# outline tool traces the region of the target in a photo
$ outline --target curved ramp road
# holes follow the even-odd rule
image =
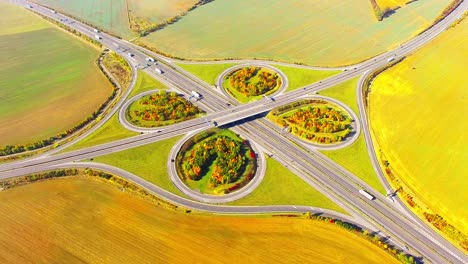
[[[215,91],[212,87],[195,78],[179,68],[163,62],[169,62],[166,58],[144,49],[106,34],[100,33],[102,44],[119,52],[131,52],[135,54],[130,60],[135,60],[134,64],[144,67],[147,72],[180,91],[187,94],[193,90],[203,95],[203,99],[197,103],[207,109],[209,122],[215,121],[220,125],[235,123],[240,120],[248,120],[234,129],[240,129],[242,137],[251,138],[269,152],[273,153],[275,158],[312,184],[316,186],[332,199],[345,205],[345,209],[355,215],[359,215],[369,223],[379,228],[395,242],[400,244],[406,244],[428,260],[435,263],[467,263],[466,255],[450,244],[412,215],[408,217],[400,212],[393,203],[330,160],[299,147],[295,140],[291,141],[287,137],[277,134],[271,124],[261,119],[252,121],[256,115],[264,113],[275,107],[291,102],[304,95],[330,87],[368,71],[376,69],[386,64],[389,58],[397,59],[405,56],[431,40],[443,31],[467,9],[468,4],[465,0],[457,9],[436,25],[393,51],[377,56],[372,59],[347,68],[340,74],[291,92],[275,96],[274,100],[261,100],[240,106],[236,103]],[[52,166],[127,149],[207,127],[205,120],[196,119],[174,125],[158,133],[151,133],[82,150],[49,157],[43,157],[20,162],[11,163],[0,166],[0,178],[6,178],[43,170]],[[96,34],[92,28],[69,18],[67,24],[71,27],[91,37]],[[37,12],[57,20],[65,17],[60,14],[54,14],[47,9],[22,0],[18,3],[34,5],[31,11]],[[357,192],[364,187],[377,198],[373,201],[367,200]],[[145,58],[149,55],[159,60],[158,65],[146,65]],[[162,70],[163,74],[155,70],[155,68]],[[235,106],[230,108],[228,104]]]

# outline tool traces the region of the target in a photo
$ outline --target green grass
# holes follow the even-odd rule
[[[129,22],[127,6],[127,0],[82,0],[78,1],[58,0],[34,0],[34,2],[48,6],[55,9],[60,12],[71,15],[78,18],[99,28],[125,38],[130,38],[135,35],[131,32]]]
[[[51,137],[73,127],[91,114],[105,101],[112,91],[111,85],[100,71],[95,62],[100,50],[63,31],[33,15],[21,7],[0,3],[2,18],[6,20],[2,26],[2,32],[0,42],[0,89],[0,145],[29,143]],[[5,36],[3,28],[7,28],[11,25],[17,31],[9,30]],[[22,23],[22,27],[16,27],[18,23]]]
[[[320,152],[340,165],[358,177],[379,192],[385,195],[386,194],[385,190],[380,181],[373,168],[367,152],[364,136],[361,134],[357,140],[352,145],[342,149],[333,151],[321,150]]]
[[[122,151],[94,158],[94,161],[118,167],[130,172],[168,191],[180,196],[187,197],[173,185],[170,179],[166,163],[167,163],[169,155],[171,149],[182,136],[178,136],[173,138]]]
[[[272,64],[272,65],[280,70],[287,76],[289,84],[286,92],[294,90],[313,83],[327,78],[342,72],[337,70],[315,70],[292,67],[285,66]],[[238,65],[234,63],[216,64],[189,64],[177,63],[178,66],[191,73],[209,84],[214,85],[218,76],[225,70],[231,67]]]
[[[358,81],[359,83],[360,76],[354,78],[347,81],[341,83],[337,85],[318,92],[318,94],[336,99],[340,101],[346,105],[351,108],[358,117],[360,116],[357,101],[357,97],[356,92]]]
[[[122,127],[118,119],[118,113],[115,113],[109,120],[98,129],[94,132],[79,142],[75,144],[64,150],[65,151],[70,151],[84,148],[106,143],[133,136],[138,135],[138,133],[128,130]],[[158,81],[142,71],[138,71],[138,77],[134,87],[127,99],[129,99],[133,96],[142,92],[150,90],[159,89],[165,89],[166,87]]]
[[[146,91],[158,89],[167,89],[167,86],[163,84],[146,73],[146,72],[139,70],[138,72],[138,76],[137,80],[133,89],[130,93],[128,97],[128,99],[129,99],[136,95]]]
[[[382,194],[385,194],[385,190],[380,181],[373,168],[367,152],[365,141],[361,131],[361,134],[354,144],[342,149],[331,151],[322,150],[321,152],[329,158],[336,162],[371,186]],[[354,111],[358,117],[360,117],[358,109],[356,93],[356,87],[360,77],[357,77],[330,88],[319,92],[319,94],[337,99],[349,106]]]
[[[327,78],[335,75],[340,73],[342,71],[334,70],[315,70],[299,68],[283,66],[281,65],[272,65],[280,70],[287,76],[289,83],[288,88],[287,86],[286,92],[292,91],[305,86]]]
[[[66,152],[80,149],[94,146],[114,141],[134,136],[139,134],[139,133],[128,130],[122,127],[118,119],[118,113],[115,113],[109,120],[94,132],[77,143],[64,150]]]
[[[381,22],[376,21],[369,1],[355,0],[304,1],[300,0],[285,1],[281,0],[261,0],[253,2],[249,0],[218,0],[194,10],[178,22],[163,29],[150,34],[142,39],[143,44],[155,47],[162,52],[183,58],[208,60],[224,58],[254,58],[271,59],[313,65],[332,66],[345,65],[357,62],[396,47],[401,43],[409,39],[431,24],[447,4],[448,0],[435,0],[415,1]]]
[[[265,177],[259,186],[249,195],[239,200],[227,204],[230,205],[300,205],[320,207],[347,214],[346,211],[337,205],[328,198],[315,189],[289,170],[282,165],[277,161],[271,158],[267,158],[267,167]]]
[[[238,64],[233,63],[215,64],[189,64],[177,63],[177,65],[190,73],[191,73],[207,83],[211,85],[213,85],[213,89],[217,78],[223,71],[231,67],[238,65]]]

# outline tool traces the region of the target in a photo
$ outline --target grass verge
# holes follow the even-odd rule
[[[330,151],[324,150],[320,151],[320,152],[339,164],[381,193],[385,195],[385,190],[375,172],[369,157],[366,147],[365,140],[362,133],[352,145],[342,149]],[[357,77],[330,88],[319,92],[320,95],[328,96],[339,100],[347,105],[360,117],[357,103],[356,88],[360,77]]]
[[[115,166],[128,171],[158,186],[179,196],[186,197],[183,193],[178,190],[172,183],[168,174],[168,170],[166,165],[169,155],[171,149],[181,137],[179,136],[173,138],[157,142],[134,148],[94,158],[93,161]]]
[[[230,205],[301,205],[319,207],[332,210],[346,214],[346,211],[308,184],[282,165],[277,161],[271,158],[266,158],[267,166],[265,177],[259,186],[249,195],[239,200],[227,204]]]

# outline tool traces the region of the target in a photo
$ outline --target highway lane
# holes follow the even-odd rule
[[[362,69],[360,66],[359,69],[354,69],[341,74],[343,76],[337,76],[336,80],[338,81],[338,79],[344,80],[346,78],[351,78],[358,75],[359,71],[366,70],[366,64],[363,64]],[[370,61],[368,66],[370,69],[376,66],[379,62],[377,59],[373,59],[376,60],[372,63]],[[305,87],[304,92],[311,92],[305,90],[311,90],[315,89],[314,87],[311,86]],[[423,38],[418,38],[422,40],[427,39],[431,40],[430,39],[431,34],[428,34]],[[434,35],[438,35],[437,29],[438,28],[434,27]],[[383,58],[380,62],[380,64],[385,64],[385,58]],[[417,42],[414,43],[414,44],[416,48],[419,44]],[[410,51],[415,48],[413,46],[412,48],[408,48],[409,52]],[[406,45],[405,43],[405,47],[408,47],[407,43]],[[285,96],[290,94],[290,93],[283,95]],[[293,92],[290,96],[294,96]],[[213,98],[217,98],[214,95]],[[216,105],[219,107],[220,105],[221,104]],[[466,9],[466,4],[464,8]],[[404,54],[404,52],[401,53]],[[333,84],[328,84],[331,85]],[[302,90],[297,90],[300,91]]]
[[[373,201],[369,201],[356,191],[363,187],[353,179],[342,173],[337,173],[336,168],[330,168],[312,153],[303,150],[295,145],[291,142],[279,144],[277,142],[282,141],[282,137],[274,133],[268,127],[264,128],[258,125],[258,122],[249,122],[245,127],[245,132],[256,131],[248,135],[269,151],[275,157],[279,157],[283,160],[289,160],[288,168],[291,169],[295,168],[295,172],[312,178],[333,192],[339,197],[343,197],[343,200],[349,202],[351,207],[362,215],[367,216],[366,219],[381,229],[385,233],[398,241],[418,250],[423,255],[436,263],[441,263],[449,261],[454,262],[466,262],[466,257],[454,247],[450,245],[446,246],[437,241],[433,235],[427,230],[415,224],[414,220],[403,215],[390,203],[386,197],[374,191],[370,191],[377,199]],[[445,254],[437,249],[442,248],[451,254]],[[263,137],[258,131],[263,131]],[[457,257],[457,252],[461,254]]]

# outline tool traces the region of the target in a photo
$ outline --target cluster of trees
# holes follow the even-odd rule
[[[129,85],[131,81],[132,77],[132,72],[130,66],[124,58],[118,54],[114,52],[109,52],[104,56],[102,61],[104,65],[116,79],[116,80],[122,87],[126,89]]]
[[[165,27],[178,21],[182,18],[189,12],[193,10],[198,7],[213,1],[215,0],[200,0],[188,10],[159,24],[153,23],[144,18],[136,17],[132,17],[132,13],[129,11],[130,23],[130,29],[135,32],[141,37],[147,36],[149,34],[158,30],[165,28]]]
[[[351,120],[346,114],[334,108],[325,106],[311,106],[305,109],[299,109],[289,116],[278,116],[278,113],[284,113],[286,112],[304,105],[308,101],[299,101],[301,102],[296,102],[292,105],[285,106],[280,109],[275,110],[273,114],[275,122],[284,127],[290,127],[291,132],[296,135],[310,141],[326,144],[340,142],[350,133],[352,129],[350,126]],[[320,103],[326,103],[322,101],[317,101]]]
[[[236,71],[229,76],[229,82],[232,87],[238,91],[246,96],[256,96],[267,93],[274,89],[277,85],[278,79],[278,75],[275,73],[271,73],[267,71],[262,71],[260,67],[247,67]],[[256,77],[254,82],[254,77]]]
[[[162,89],[158,94],[149,95],[141,98],[138,102],[137,110],[129,111],[130,119],[135,122],[140,122],[137,120],[160,122],[170,120],[186,120],[194,117],[198,114],[202,113],[202,110],[189,102],[175,92],[167,93]]]
[[[376,0],[370,0],[374,13],[378,21],[382,21],[383,19],[384,18],[394,12],[395,11],[388,7],[387,7],[382,10],[377,3]]]
[[[300,127],[312,132],[323,133],[332,133],[336,132],[341,131],[347,128],[349,123],[349,117],[341,112],[333,108],[329,107],[309,107],[306,109],[301,109],[295,112],[291,115],[285,118],[287,122],[297,125]]]
[[[212,164],[212,168],[210,182],[214,187],[235,182],[242,176],[245,170],[245,166],[248,161],[245,154],[249,152],[253,153],[249,146],[246,145],[227,136],[213,136],[215,137],[210,137],[194,145],[190,151],[184,155],[185,157],[183,161],[183,172],[186,177],[192,180],[198,180],[209,171]],[[252,155],[249,156],[254,160],[256,155]]]

